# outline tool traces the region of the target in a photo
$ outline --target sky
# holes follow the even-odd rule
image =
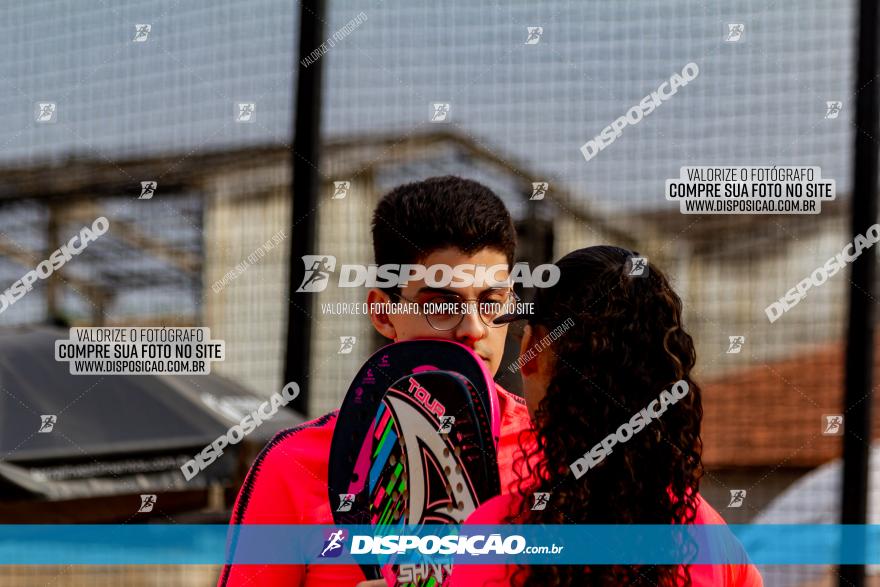
[[[324,70],[323,133],[329,138],[376,133],[406,135],[446,126],[515,161],[523,161],[605,212],[677,206],[663,198],[664,181],[687,165],[819,165],[844,194],[850,189],[855,27],[854,3],[816,0],[694,2],[679,0],[496,2],[453,1],[419,5],[403,0],[374,0],[370,2],[329,2],[325,39],[354,19],[360,22],[320,57]],[[109,160],[170,151],[187,152],[290,141],[298,4],[276,0],[112,1],[36,0],[0,6],[0,165],[34,164],[74,155]],[[690,62],[699,65],[699,76],[587,162],[579,148]],[[56,123],[35,122],[36,103],[56,102]],[[235,103],[256,103],[254,122],[235,123]],[[450,103],[448,122],[430,123],[431,103]],[[744,24],[741,41],[724,42],[730,23]],[[133,42],[136,23],[152,25],[147,42]],[[844,103],[838,119],[825,119],[826,101]],[[525,44],[529,27],[543,27],[538,44]]]

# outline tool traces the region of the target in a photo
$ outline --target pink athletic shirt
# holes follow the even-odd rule
[[[232,514],[231,524],[334,524],[328,499],[328,464],[331,442],[338,414],[334,411],[317,419],[279,433],[270,441],[254,462],[240,490]],[[318,587],[332,586],[351,587],[366,579],[357,565],[225,565],[217,586]],[[506,493],[516,478],[514,463],[519,451],[519,432],[532,429],[525,401],[496,385],[501,415],[500,438],[497,453],[502,493]],[[522,441],[530,443],[531,434],[527,433]]]
[[[692,565],[690,568],[693,587],[721,587],[730,586],[753,587],[763,587],[762,579],[754,565]],[[461,564],[453,567],[452,575],[444,583],[444,587],[478,587],[482,586],[503,587],[511,587],[511,576],[517,567],[510,565],[467,565]],[[522,511],[522,495],[506,494],[494,498],[484,503],[466,520],[464,524],[503,524],[508,517]],[[698,494],[695,524],[725,524],[723,518]]]

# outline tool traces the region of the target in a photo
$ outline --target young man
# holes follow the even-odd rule
[[[400,186],[385,196],[374,211],[372,233],[376,264],[394,264],[507,266],[508,272],[513,265],[516,240],[514,225],[502,201],[489,189],[474,181],[446,176]],[[333,524],[327,489],[329,451],[338,412],[334,412],[278,434],[257,457],[241,489],[233,511],[231,524]],[[493,375],[499,370],[508,328],[492,324],[492,317],[473,311],[456,315],[392,314],[371,314],[370,320],[378,332],[393,342],[418,338],[451,339],[469,347],[484,361]],[[351,587],[365,578],[359,567],[347,565],[240,565],[224,567],[218,586],[330,586]],[[432,288],[421,279],[394,290],[371,289],[366,297],[369,303],[471,301],[504,302],[511,293],[508,287],[492,287],[491,283],[476,284],[472,287]],[[503,494],[514,479],[514,459],[519,450],[519,433],[532,427],[524,401],[497,386],[501,418],[501,435],[497,453]],[[509,273],[500,271],[493,277],[504,281]]]

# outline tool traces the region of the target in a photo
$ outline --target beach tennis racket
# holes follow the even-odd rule
[[[495,454],[500,419],[493,382],[481,360],[466,347],[448,341],[420,340],[388,345],[368,360],[354,381],[340,411],[331,446],[329,469],[329,496],[335,522],[339,524],[365,524],[390,527],[409,524],[462,522],[480,503],[500,492]],[[378,566],[363,565],[367,578],[379,578]],[[400,376],[382,389],[379,379]]]

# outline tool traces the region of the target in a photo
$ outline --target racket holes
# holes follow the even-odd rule
[[[446,475],[449,475],[451,473],[451,469],[448,465],[444,467],[444,471]],[[458,466],[455,467],[458,468]]]
[[[455,470],[457,474],[461,474],[462,473],[462,469],[460,465],[456,464],[455,466]],[[448,470],[447,473],[448,475]]]
[[[443,455],[444,457],[448,457],[450,456],[450,452],[448,448],[444,448],[443,451]]]
[[[457,457],[460,456],[461,452],[461,450],[460,446],[456,446],[455,448],[454,446],[454,453]],[[447,455],[444,456],[448,456],[448,453]]]
[[[458,501],[456,505],[457,509],[463,509],[464,505],[462,501]]]
[[[457,493],[461,493],[463,490],[463,484],[459,482],[456,486],[456,491]]]
[[[389,459],[390,464],[391,466],[395,466],[397,464],[397,460],[395,456],[393,455],[391,455]]]

